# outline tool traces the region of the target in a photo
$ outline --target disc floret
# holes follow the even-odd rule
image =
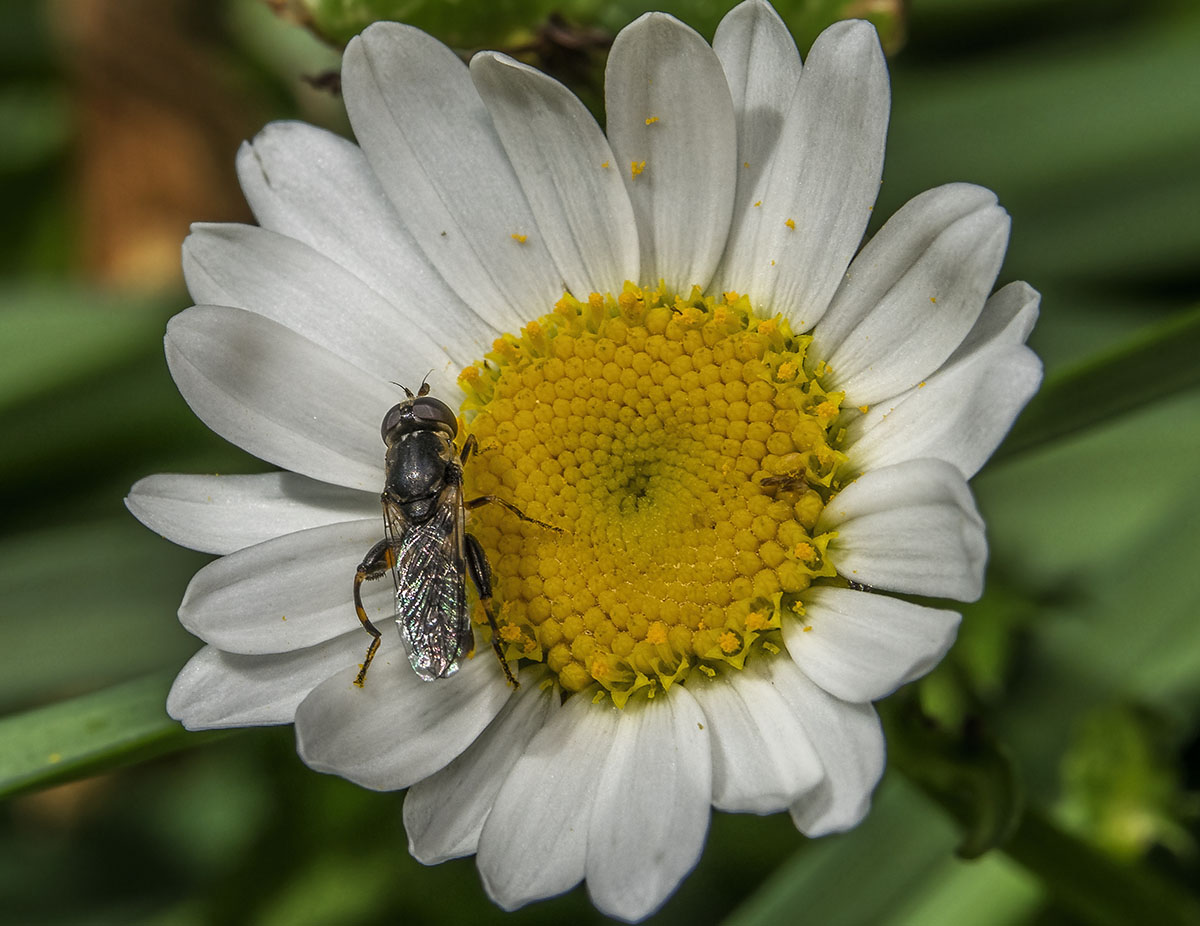
[[[781,621],[802,619],[801,593],[813,583],[836,575],[827,553],[833,535],[815,530],[821,510],[839,487],[842,395],[821,385],[828,369],[806,358],[810,337],[793,333],[783,316],[760,317],[739,293],[708,295],[695,288],[685,296],[626,283],[619,295],[592,293],[585,301],[565,294],[551,313],[498,340],[485,358],[462,372],[464,428],[478,440],[480,450],[465,474],[470,494],[503,494],[530,516],[562,528],[564,533],[547,532],[495,509],[477,513],[472,528],[493,563],[501,609],[501,635],[509,659],[544,663],[565,692],[591,690],[621,706],[637,691],[651,697],[698,672],[708,677],[744,667],[746,659],[781,651]]]

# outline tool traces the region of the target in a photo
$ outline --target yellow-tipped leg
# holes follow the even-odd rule
[[[361,599],[361,587],[364,581],[381,577],[395,561],[395,555],[388,541],[383,539],[371,548],[356,571],[353,588],[353,599],[357,616],[366,631],[373,637],[354,683],[359,688],[363,688],[368,669],[380,644],[381,634],[368,617]]]

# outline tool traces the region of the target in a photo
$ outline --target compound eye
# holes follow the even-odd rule
[[[416,397],[412,405],[412,413],[416,419],[444,426],[452,436],[457,433],[457,419],[453,411],[444,403],[438,399],[428,395]]]
[[[406,400],[392,407],[385,415],[381,427],[381,435],[385,444],[389,443],[389,435],[407,419],[411,421],[412,400]]]

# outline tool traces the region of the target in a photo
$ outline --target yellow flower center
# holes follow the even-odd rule
[[[566,294],[552,313],[497,341],[486,358],[462,372],[464,433],[476,435],[480,450],[466,466],[466,497],[493,493],[563,532],[552,532],[492,505],[472,512],[471,528],[491,561],[503,645],[510,660],[543,662],[566,692],[591,690],[621,706],[637,690],[652,696],[697,670],[710,677],[743,664],[755,652],[778,652],[781,621],[803,611],[797,596],[817,578],[836,574],[826,555],[832,535],[814,533],[843,457],[834,428],[843,396],[821,388],[824,365],[805,364],[809,337],[793,335],[785,319],[756,317],[746,298],[733,293],[707,297],[696,287],[686,298],[626,283],[619,296],[592,294],[585,303]]]

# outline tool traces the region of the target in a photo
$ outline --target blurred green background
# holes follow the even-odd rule
[[[781,2],[802,50],[831,18],[871,11],[892,54],[894,109],[879,217],[930,185],[962,179],[992,187],[1013,216],[1013,240],[1000,282],[1025,278],[1044,294],[1033,345],[1047,364],[1047,385],[975,486],[993,549],[986,597],[968,609],[959,642],[939,671],[882,704],[892,760],[871,817],[854,833],[808,842],[785,817],[716,816],[701,865],[652,923],[821,924],[1200,923],[1200,492],[1200,309],[1200,5],[1187,0],[913,0],[909,2]],[[197,646],[173,617],[190,575],[207,560],[151,535],[124,512],[122,497],[135,479],[153,472],[254,472],[265,467],[208,433],[185,408],[166,371],[160,339],[167,318],[187,305],[178,251],[190,221],[249,221],[232,170],[237,144],[271,119],[300,118],[346,132],[340,100],[320,84],[339,65],[338,43],[374,14],[394,12],[462,47],[504,47],[548,67],[595,101],[607,38],[645,8],[668,8],[710,35],[726,4],[715,2],[400,0],[69,0],[0,5],[0,198],[0,494],[0,921],[26,924],[305,924],[600,921],[581,890],[507,916],[488,904],[469,858],[426,870],[407,855],[399,794],[381,796],[306,770],[294,755],[290,729],[184,735],[161,712],[170,678]]]

